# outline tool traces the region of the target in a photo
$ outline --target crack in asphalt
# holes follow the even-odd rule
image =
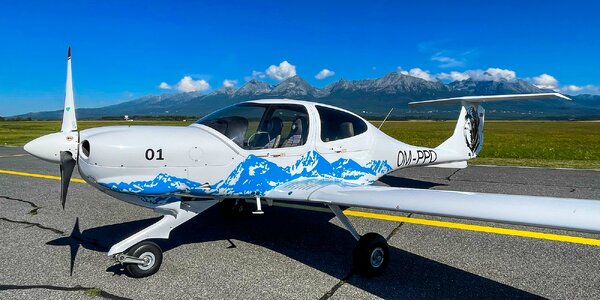
[[[67,287],[47,285],[0,285],[0,291],[11,290],[22,290],[39,289],[43,289],[61,291],[84,291],[84,292],[95,289],[97,288],[84,287],[77,285],[73,287]],[[129,298],[123,297],[113,294],[107,292],[102,290],[98,290],[98,296],[108,299],[120,300],[131,299]]]
[[[36,215],[37,214],[39,209],[43,207],[39,206],[33,202],[31,201],[15,198],[13,198],[8,196],[4,196],[0,195],[0,198],[7,200],[20,202],[29,204],[33,209],[28,212],[28,214],[32,215]]]
[[[318,299],[322,300],[326,300],[332,297],[338,289],[344,285],[353,275],[353,273],[351,270],[347,275],[338,282],[328,291],[320,298]]]
[[[7,218],[1,217],[0,216],[0,220],[8,222],[13,223],[28,225],[30,225],[25,228],[32,227],[36,227],[45,230],[51,231],[57,234],[64,236],[66,235],[65,232],[61,231],[61,230],[45,226],[41,224],[32,222],[24,221],[12,220]]]
[[[458,169],[453,172],[453,173],[446,177],[446,180],[450,181],[452,180],[451,177],[452,177],[461,170],[463,169]]]
[[[401,227],[402,226],[406,223],[404,222],[400,222],[399,225],[392,230],[386,239],[386,241],[389,241],[392,237],[398,233]],[[411,213],[410,212],[407,216],[407,218],[410,218],[413,214]]]
[[[103,251],[104,247],[95,239],[85,239],[79,229],[79,223],[78,218],[71,234],[67,236],[65,232],[58,229],[45,226],[38,223],[23,221],[12,220],[4,217],[0,217],[0,221],[4,221],[12,223],[29,225],[24,228],[36,227],[41,229],[50,231],[63,237],[61,237],[46,244],[57,246],[69,246],[71,253],[71,260],[70,274],[72,275],[76,255],[80,246],[83,246],[84,248],[96,251]]]
[[[64,236],[68,236],[64,231],[54,228],[45,226],[41,224],[32,222],[14,220],[3,217],[0,217],[0,220],[12,223],[28,225],[24,228],[35,227],[42,229],[51,231],[59,235]],[[87,247],[92,250],[101,251],[103,245],[99,244],[97,240],[92,239],[88,239],[81,237],[81,232],[73,232],[68,237],[82,244],[85,243]],[[234,247],[235,249],[235,244],[232,243]]]

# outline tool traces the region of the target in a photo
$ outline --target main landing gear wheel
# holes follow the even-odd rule
[[[367,233],[360,238],[357,243],[353,253],[353,265],[356,272],[361,275],[367,277],[373,277],[382,274],[386,269],[389,262],[389,248],[386,239],[377,233]]]
[[[125,269],[130,276],[135,278],[139,278],[146,277],[152,275],[158,271],[162,262],[162,251],[160,247],[156,244],[150,241],[144,241],[135,245],[128,251],[127,255],[135,257],[144,260],[144,264],[137,264],[133,263],[129,264],[125,264]]]
[[[243,199],[224,199],[220,204],[221,215],[228,217],[232,217],[239,216],[243,214],[245,209],[245,205],[246,201]]]

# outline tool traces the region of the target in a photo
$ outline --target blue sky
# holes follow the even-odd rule
[[[209,92],[226,84],[240,85],[253,76],[274,84],[280,79],[297,74],[319,88],[341,78],[350,79],[376,78],[397,69],[430,80],[490,77],[499,78],[525,78],[538,85],[549,86],[570,94],[600,93],[600,17],[600,1],[418,1],[372,1],[226,1],[219,3],[160,1],[131,2],[127,1],[13,1],[4,3],[0,12],[0,36],[3,41],[0,51],[0,116],[42,110],[61,109],[64,95],[66,46],[73,46],[73,68],[77,107],[97,107],[133,99],[148,94],[194,90]],[[325,68],[321,75],[333,75],[320,79],[314,77]]]

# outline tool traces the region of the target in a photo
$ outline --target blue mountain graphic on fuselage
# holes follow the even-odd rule
[[[129,183],[100,183],[104,186],[116,191],[133,194],[148,195],[162,195],[176,193],[188,193],[199,190],[206,190],[204,189],[199,189],[204,185],[202,184],[185,178],[181,178],[162,173],[150,181],[136,181]]]
[[[215,183],[208,189],[200,183],[162,173],[150,181],[136,181],[129,183],[101,183],[105,186],[119,192],[142,195],[162,195],[176,193],[182,193],[194,195],[224,195],[247,196],[260,196],[273,189],[279,185],[296,179],[307,178],[322,178],[362,185],[371,183],[384,174],[392,170],[386,160],[371,160],[364,166],[351,159],[345,159],[341,158],[331,163],[315,151],[309,151],[293,164],[286,167],[281,167],[266,159],[251,154],[233,170],[227,178]]]
[[[290,180],[290,176],[285,170],[274,163],[263,158],[258,157],[254,155],[249,155],[246,159],[235,168],[225,180],[220,181],[215,184],[215,190],[221,193],[229,195],[233,194],[248,195],[261,195],[277,186]]]

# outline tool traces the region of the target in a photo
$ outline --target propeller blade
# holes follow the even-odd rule
[[[76,164],[76,162],[73,158],[71,152],[65,151],[60,151],[60,159],[61,163],[60,164],[61,186],[61,203],[64,210],[68,188],[72,174]]]
[[[61,132],[68,132],[77,131],[77,122],[75,112],[75,108],[74,99],[72,78],[71,61],[71,49],[69,46],[68,50],[67,67],[67,71],[65,91],[65,98],[64,105],[63,118],[61,128]]]

